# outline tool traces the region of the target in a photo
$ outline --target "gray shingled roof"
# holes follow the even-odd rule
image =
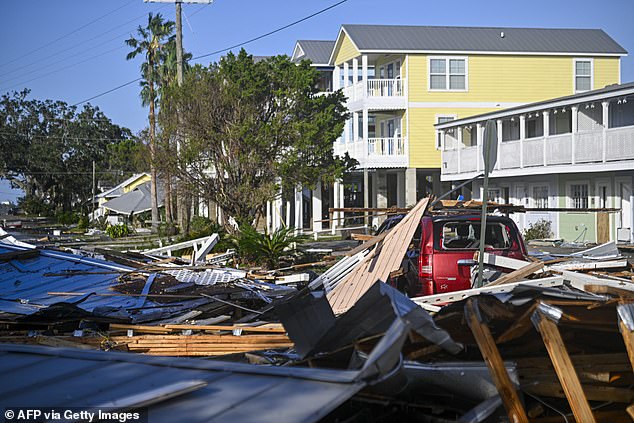
[[[466,51],[499,52],[597,54],[628,54],[624,49],[602,30],[598,29],[557,29],[478,27],[442,27],[420,26],[368,25],[346,25],[341,26],[360,50],[383,50]]]
[[[297,42],[305,54],[297,59],[300,60],[311,60],[315,64],[328,64],[330,56],[335,44],[335,41],[318,40],[298,40]]]

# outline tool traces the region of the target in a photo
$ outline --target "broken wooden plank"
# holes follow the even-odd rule
[[[520,269],[531,263],[530,261],[521,260],[513,258],[489,253],[485,252],[483,255],[483,260],[484,264],[503,268],[515,270]],[[473,260],[477,262],[479,259],[479,251],[475,251]]]
[[[593,401],[604,401],[630,404],[634,399],[634,393],[631,389],[608,386],[596,386],[585,384],[581,386],[587,399]],[[532,383],[530,382],[522,385],[522,390],[537,396],[545,396],[553,398],[566,398],[565,393],[560,383],[552,383],[544,382]]]
[[[540,303],[537,309],[533,315],[533,322],[540,333],[564,392],[573,413],[577,421],[591,423],[596,421],[588,402],[576,372],[557,326],[550,318],[556,318],[559,309]]]
[[[547,267],[547,270],[552,270],[559,271],[563,270],[576,271],[592,270],[601,269],[607,269],[626,268],[628,264],[627,260],[613,260],[609,261],[589,262],[574,262],[574,261],[562,263],[554,264]]]
[[[0,262],[4,262],[12,260],[20,260],[32,258],[39,256],[41,250],[33,249],[28,249],[30,250],[25,250],[13,251],[5,253],[0,254]]]
[[[465,316],[482,355],[491,375],[493,381],[501,398],[511,422],[528,422],[528,418],[515,387],[509,376],[501,356],[488,327],[482,320],[478,309],[477,300],[471,298],[467,300],[465,307]]]
[[[544,268],[544,264],[541,262],[531,262],[521,268],[509,273],[502,276],[496,280],[486,285],[495,286],[515,282],[526,279],[530,275],[534,274],[538,272]]]

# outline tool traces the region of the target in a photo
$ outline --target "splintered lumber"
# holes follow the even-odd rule
[[[613,402],[629,404],[634,400],[634,391],[627,388],[623,388],[608,386],[595,386],[584,383],[583,390],[587,399],[593,401],[598,401]],[[564,391],[559,383],[556,382],[552,383],[539,381],[538,383],[528,383],[522,386],[522,390],[537,396],[544,396],[554,398],[566,398]]]
[[[39,255],[40,251],[36,249],[31,249],[27,250],[13,251],[9,252],[0,254],[0,262],[4,262],[16,259],[19,260],[33,258]]]
[[[589,262],[568,262],[555,264],[548,266],[548,270],[558,270],[581,271],[585,271],[601,269],[607,269],[626,268],[628,264],[627,260],[613,260],[609,261]]]
[[[532,262],[516,259],[509,257],[489,253],[485,252],[483,255],[483,264],[514,270],[520,269]],[[474,261],[479,261],[479,251],[474,252]]]
[[[291,347],[293,344],[286,335],[276,334],[260,335],[243,335],[239,336],[227,335],[160,335],[120,336],[112,337],[111,340],[119,345],[126,345],[129,352],[137,352],[152,355],[179,356],[211,356],[222,355],[266,349]]]
[[[556,373],[575,418],[579,422],[586,422],[591,423],[596,421],[583,390],[578,376],[576,372],[557,326],[542,310],[542,304],[540,304],[535,312],[533,322],[540,333],[551,360]]]
[[[427,198],[420,201],[392,230],[388,231],[380,246],[378,245],[326,296],[335,314],[342,314],[355,304],[372,285],[378,280],[387,281],[390,273],[399,268],[412,238],[427,207],[429,199]]]
[[[533,274],[543,269],[544,265],[543,262],[529,262],[528,264],[510,273],[506,274],[502,276],[496,280],[488,284],[488,286],[493,286],[500,285],[508,283],[516,282],[524,279],[528,276]]]
[[[237,325],[204,325],[182,324],[167,324],[159,326],[137,325],[110,323],[110,330],[131,330],[144,333],[169,334],[174,331],[188,330],[211,331],[230,331],[239,330],[245,332],[279,333],[283,334],[287,332],[281,324],[269,324],[257,326]]]
[[[516,389],[509,376],[501,356],[490,331],[487,325],[481,321],[477,302],[471,298],[466,301],[465,310],[466,318],[486,364],[509,417],[509,421],[518,423],[523,422],[528,422],[528,418],[517,393]]]

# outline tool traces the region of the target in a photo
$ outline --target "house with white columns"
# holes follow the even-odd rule
[[[440,140],[435,124],[593,89],[620,82],[620,57],[628,53],[602,30],[585,29],[486,28],[376,25],[346,25],[341,27],[328,62],[333,68],[333,90],[342,89],[346,96],[350,117],[341,136],[334,144],[334,154],[341,155],[347,153],[359,162],[358,168],[344,179],[342,192],[341,183],[335,184],[332,197],[333,207],[407,207],[428,194],[440,195],[451,186],[449,179],[441,180],[441,166],[457,166],[458,162],[445,163],[441,158]],[[475,164],[475,158],[455,157]],[[475,142],[475,136],[470,132],[464,136]]]
[[[513,215],[519,227],[524,229],[542,219],[551,223],[553,236],[567,241],[588,242],[634,242],[634,82],[625,84],[615,84],[602,88],[460,119],[436,125],[441,144],[442,163],[441,172],[442,180],[456,185],[480,175],[484,168],[482,160],[483,129],[488,120],[497,124],[497,162],[489,178],[488,198],[498,202],[511,203],[538,210]],[[480,179],[462,189],[466,198],[482,199],[482,183]]]

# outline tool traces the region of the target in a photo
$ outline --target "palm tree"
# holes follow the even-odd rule
[[[151,203],[152,229],[156,232],[159,219],[157,192],[157,172],[155,164],[156,152],[156,107],[160,92],[156,86],[161,83],[161,66],[167,56],[167,45],[174,42],[174,31],[175,23],[171,21],[164,21],[161,14],[154,15],[150,12],[147,27],[138,26],[137,31],[138,38],[130,37],[125,43],[133,49],[125,59],[130,60],[141,54],[145,54],[145,61],[141,64],[142,84],[141,97],[143,106],[149,106],[149,129],[151,164]]]

